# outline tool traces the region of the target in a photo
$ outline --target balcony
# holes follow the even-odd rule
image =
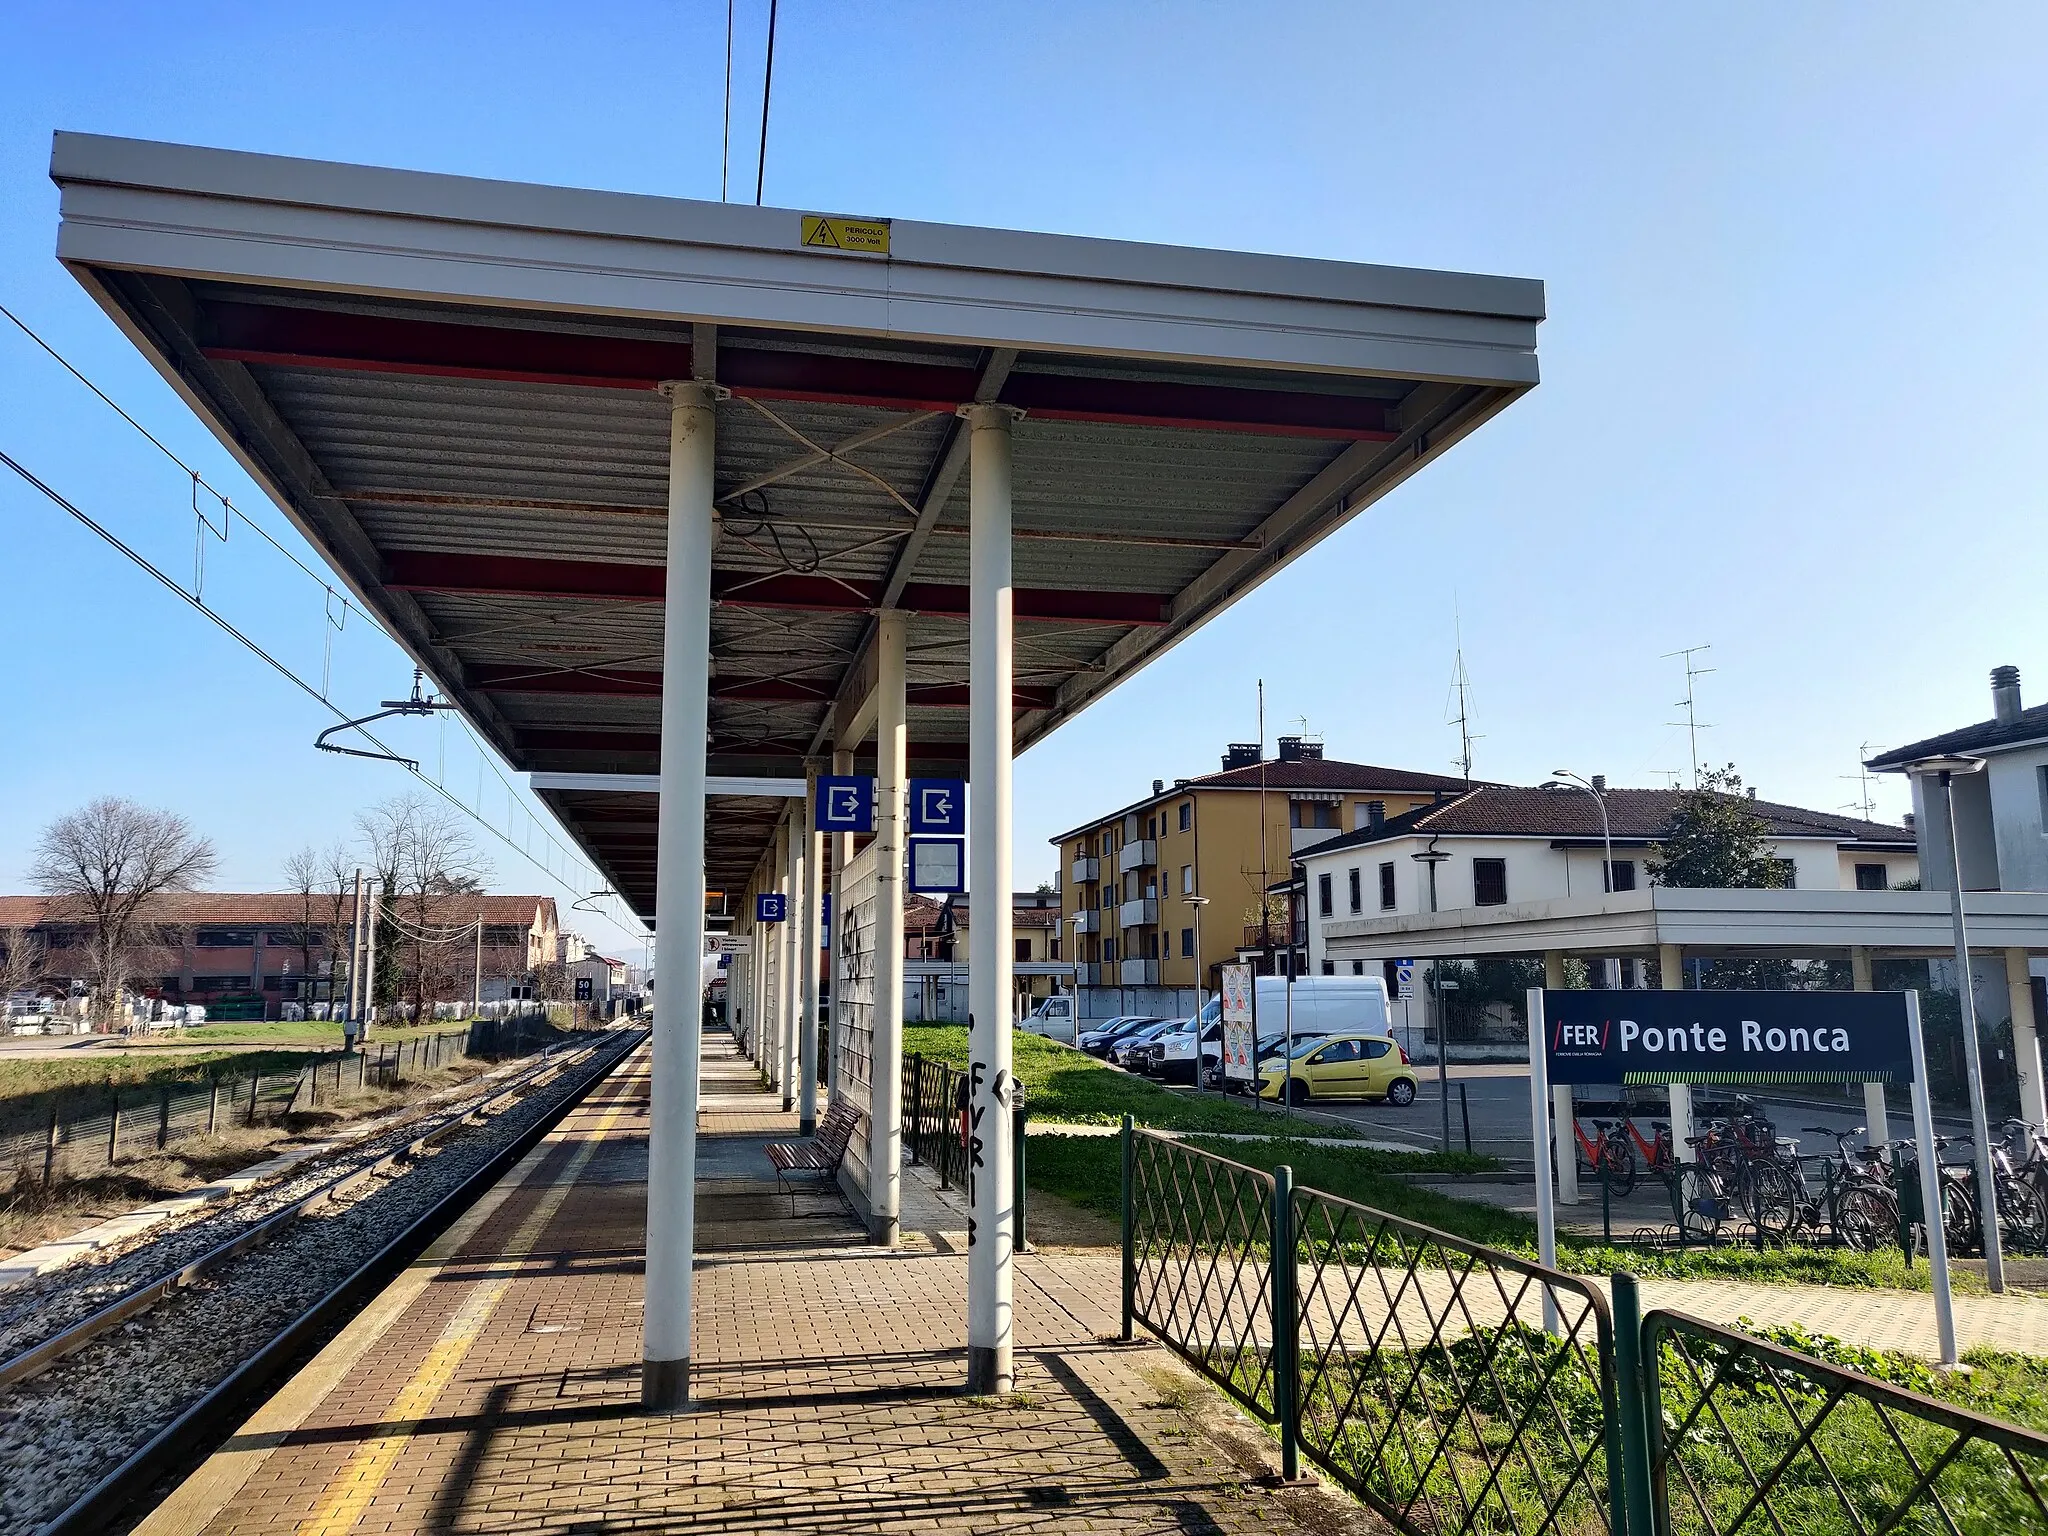
[[[1158,860],[1156,840],[1146,839],[1127,843],[1118,854],[1117,869],[1119,873],[1127,873],[1137,869],[1156,865]]]
[[[1075,858],[1071,863],[1069,884],[1075,886],[1098,881],[1101,861],[1095,857]]]
[[[1074,914],[1071,920],[1075,934],[1096,934],[1101,932],[1101,913],[1099,909],[1087,908]]]
[[[1090,987],[1103,985],[1102,974],[1104,968],[1103,964],[1091,962],[1078,962],[1074,968],[1076,985]]]
[[[1297,827],[1290,830],[1290,848],[1292,853],[1296,854],[1342,835],[1341,828],[1334,827],[1322,828]]]
[[[1128,959],[1118,963],[1119,984],[1127,986],[1158,985],[1160,977],[1160,961],[1147,959]]]
[[[1158,920],[1158,902],[1156,898],[1141,898],[1122,903],[1118,910],[1119,926],[1125,928],[1156,924]]]

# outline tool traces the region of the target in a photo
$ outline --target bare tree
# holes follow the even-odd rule
[[[0,1003],[15,994],[31,989],[44,979],[47,969],[47,950],[42,938],[33,929],[19,926],[0,928]]]
[[[490,869],[459,815],[450,808],[409,793],[386,801],[358,816],[358,826],[368,857],[383,884],[377,917],[381,949],[388,933],[391,953],[397,960],[395,995],[409,993],[414,1018],[424,1017],[431,1002],[453,993],[473,936],[477,897]]]
[[[218,860],[212,842],[196,834],[186,820],[172,812],[147,808],[120,797],[102,797],[46,826],[36,846],[30,869],[31,882],[52,899],[45,920],[73,922],[83,927],[95,1013],[103,1018],[113,1011],[139,965],[158,942],[154,920],[165,894],[196,889],[213,875]]]

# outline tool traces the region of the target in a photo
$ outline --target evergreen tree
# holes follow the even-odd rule
[[[1769,824],[1753,810],[1733,763],[1722,769],[1705,769],[1697,786],[1684,794],[1663,829],[1658,859],[1648,866],[1652,882],[1674,888],[1776,889],[1787,885],[1785,866],[1769,851]]]

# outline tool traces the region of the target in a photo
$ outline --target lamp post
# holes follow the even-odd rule
[[[1196,1000],[1195,1017],[1194,1070],[1195,1088],[1198,1093],[1203,1089],[1203,1067],[1202,1038],[1204,1030],[1201,1020],[1206,1003],[1205,972],[1203,967],[1200,928],[1201,909],[1208,903],[1209,897],[1189,894],[1184,900],[1193,910],[1193,939]],[[1219,1037],[1219,1068],[1221,1061],[1221,1046]]]
[[[1553,769],[1553,777],[1581,789],[1593,797],[1599,809],[1603,842],[1603,893],[1611,893],[1613,868],[1611,830],[1604,800],[1606,780],[1604,775],[1596,775],[1588,779],[1569,770]]]
[[[1952,920],[1958,977],[1957,984],[1974,1142],[1974,1160],[1987,1283],[1992,1293],[2003,1293],[2002,1248],[1998,1227],[1994,1173],[1968,947],[1960,859],[1952,787],[1953,776],[1979,773],[1986,767],[1983,759],[1960,756],[1935,756],[1905,764],[1907,773],[1922,781],[1925,788],[1939,790],[1947,826],[1952,880]]]

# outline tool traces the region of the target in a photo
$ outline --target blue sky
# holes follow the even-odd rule
[[[1732,761],[1769,797],[1831,809],[1853,801],[1859,744],[1893,744],[1988,715],[1987,669],[2017,662],[2030,700],[2048,697],[2038,425],[2048,404],[2048,94],[2041,90],[2048,12],[2037,6],[963,6],[783,3],[766,167],[771,204],[1537,276],[1549,285],[1539,390],[1020,762],[1016,797],[1019,882],[1052,873],[1048,834],[1169,778],[1213,768],[1224,741],[1252,736],[1256,679],[1266,679],[1269,736],[1303,717],[1336,757],[1443,770],[1457,751],[1445,704],[1460,616],[1482,776],[1533,782],[1558,765],[1640,786],[1688,768],[1676,647],[1711,641],[1700,686],[1703,756]],[[719,194],[725,5],[677,4],[28,7],[0,12],[0,296],[232,498],[267,512],[203,431],[54,261],[48,135],[57,126],[453,172],[701,197]],[[18,890],[36,829],[95,792],[124,793],[186,813],[221,845],[223,885],[271,886],[287,850],[344,833],[356,809],[405,787],[397,769],[313,754],[326,714],[29,492],[0,483],[9,722],[0,764],[0,888]],[[191,483],[13,334],[0,336],[0,445],[175,572],[195,560]],[[242,532],[205,548],[207,596],[343,703],[370,706],[409,682],[398,653],[359,626],[326,635],[320,590]],[[732,181],[751,199],[765,1],[739,0]],[[403,739],[469,797],[477,772],[458,735],[418,725]],[[561,890],[501,843],[497,885]],[[1901,787],[1879,783],[1881,814],[1906,808]]]

